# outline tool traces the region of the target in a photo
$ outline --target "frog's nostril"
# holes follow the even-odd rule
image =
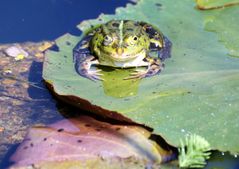
[[[123,44],[122,46],[125,48],[129,47],[128,46],[128,44]]]
[[[116,53],[120,55],[124,52],[123,48],[117,48],[116,52],[118,52]]]

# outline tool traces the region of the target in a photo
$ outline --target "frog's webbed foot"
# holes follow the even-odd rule
[[[147,71],[146,70],[144,71],[140,70],[136,70],[132,73],[131,73],[129,77],[124,78],[124,80],[137,79],[142,79],[142,78],[146,77]]]
[[[84,77],[89,79],[93,81],[100,80],[105,80],[100,76],[102,76],[104,75],[100,73],[101,71],[101,69],[94,70],[93,68],[93,71],[91,67],[92,65],[96,65],[98,64],[98,60],[93,56],[89,55],[88,56],[84,58],[86,59],[81,59],[81,60],[76,62],[75,65],[75,66],[77,73]]]
[[[81,75],[93,81],[99,80],[104,81],[103,77],[102,79],[103,74],[99,73],[99,72],[103,71],[101,69],[95,70],[89,70],[91,69],[87,70],[84,72],[84,75]]]
[[[141,79],[146,77],[150,77],[155,75],[159,73],[160,73],[164,66],[164,64],[160,62],[160,59],[152,58],[144,58],[147,60],[148,64],[148,68],[145,70],[136,70],[132,73],[131,73],[129,77],[125,78],[124,79],[124,80],[135,79]]]

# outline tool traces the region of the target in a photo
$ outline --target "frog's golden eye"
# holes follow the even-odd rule
[[[111,37],[108,35],[107,34],[104,38],[103,44],[106,45],[106,46],[111,44],[113,40],[112,37]]]
[[[137,43],[138,39],[138,37],[136,36],[131,36],[130,38],[129,36],[128,42],[129,44],[134,45]]]

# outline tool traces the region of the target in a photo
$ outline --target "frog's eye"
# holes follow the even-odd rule
[[[128,40],[128,41],[131,45],[135,45],[137,43],[138,39],[138,37],[136,36],[132,36],[134,37],[130,37]]]
[[[104,38],[103,44],[107,46],[107,45],[111,44],[112,40],[113,41],[112,37],[111,37],[108,35],[107,34]]]
[[[136,37],[135,35],[133,38],[134,41],[137,41],[138,39],[137,35]]]

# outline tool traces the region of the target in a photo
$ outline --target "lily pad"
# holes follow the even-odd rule
[[[239,35],[238,30],[239,28],[238,23],[239,19],[238,17],[239,11],[239,7],[237,6],[232,6],[234,7],[227,8],[205,13],[205,18],[206,22],[205,25],[205,29],[209,31],[215,32],[219,35],[218,36],[219,41],[223,43],[228,50],[228,54],[234,57],[239,57]]]
[[[219,43],[215,34],[204,30],[204,15],[202,11],[196,10],[194,2],[190,0],[173,1],[163,0],[143,0],[135,5],[129,5],[125,8],[118,8],[115,15],[101,15],[97,20],[88,20],[82,23],[78,26],[82,31],[86,31],[93,25],[106,22],[111,19],[122,19],[141,20],[152,24],[160,28],[161,30],[173,43],[172,58],[165,61],[165,68],[160,75],[143,79],[139,82],[137,91],[135,94],[124,97],[115,97],[105,92],[103,82],[93,82],[78,75],[75,70],[72,59],[72,49],[82,37],[78,37],[68,34],[65,35],[56,40],[59,51],[48,51],[44,65],[43,76],[45,80],[58,97],[70,103],[95,113],[121,120],[125,120],[148,126],[153,129],[154,133],[160,135],[164,138],[172,145],[178,146],[180,138],[184,138],[188,134],[194,133],[203,137],[212,145],[213,149],[235,153],[239,153],[239,145],[237,141],[239,137],[237,133],[239,129],[239,118],[238,114],[239,106],[239,59],[227,55],[228,52],[221,42]],[[116,92],[128,90],[129,89],[125,86],[115,91]],[[107,76],[112,80],[113,76]]]
[[[196,0],[197,6],[198,8],[203,10],[208,9],[222,8],[223,7],[232,6],[238,4],[239,4],[239,0]]]

